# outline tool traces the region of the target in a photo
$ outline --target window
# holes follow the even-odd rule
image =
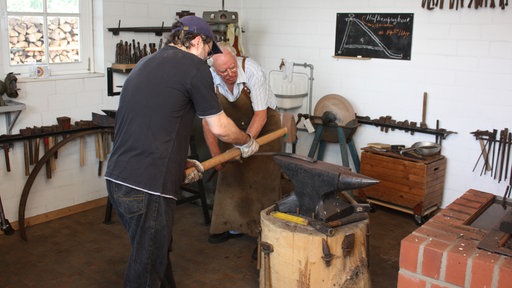
[[[6,12],[2,20],[5,28],[6,35],[2,34],[3,48],[6,52],[2,59],[5,72],[11,71],[27,75],[35,65],[48,65],[52,74],[61,74],[85,72],[90,72],[92,60],[92,22],[91,1],[85,0],[1,0]]]

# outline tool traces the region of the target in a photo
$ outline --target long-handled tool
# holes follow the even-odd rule
[[[498,180],[498,183],[501,182],[504,169],[503,166],[506,165],[504,161],[506,157],[507,140],[508,132],[508,128],[504,128],[506,129],[502,130],[502,137],[500,137],[500,141],[502,141],[502,150],[500,158],[500,168]]]
[[[228,150],[223,153],[202,162],[201,164],[205,170],[213,168],[216,166],[238,157],[241,155],[240,149],[235,147]],[[257,142],[260,146],[268,143],[283,136],[287,133],[287,128],[282,128],[280,129],[265,135],[256,139]],[[195,167],[190,167],[185,170],[185,175],[188,175],[194,171]]]
[[[9,152],[10,146],[9,148],[10,144],[8,143],[4,143],[3,146],[5,161],[7,173],[11,171],[10,164]]]
[[[506,144],[507,148],[505,170],[504,180],[507,180],[508,170],[509,169],[510,157],[512,142],[512,132],[510,132],[508,133],[507,146]]]
[[[0,230],[2,230],[3,231],[5,235],[10,235],[14,234],[15,231],[11,226],[8,220],[8,219],[5,218],[5,216],[1,200],[1,196],[0,199]]]

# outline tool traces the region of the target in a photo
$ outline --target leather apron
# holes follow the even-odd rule
[[[281,198],[281,168],[273,161],[272,156],[252,156],[248,158],[242,158],[242,163],[234,162],[228,162],[218,174],[210,231],[212,235],[230,230],[234,230],[255,237],[259,236],[260,226],[260,211],[269,207]],[[240,96],[235,102],[229,102],[217,89],[217,94],[222,105],[224,111],[242,131],[246,131],[254,113],[251,103],[250,90],[245,84]],[[258,137],[265,135],[281,128],[280,112],[267,107],[267,120]],[[280,138],[259,147],[259,152],[280,152],[282,148],[282,139]],[[231,144],[221,143],[221,150],[224,151],[233,147]],[[245,57],[242,65],[244,69]]]

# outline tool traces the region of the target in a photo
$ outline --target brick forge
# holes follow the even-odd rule
[[[438,288],[471,287],[477,288],[488,287],[499,288],[512,287],[512,257],[505,256],[477,248],[478,244],[489,231],[465,225],[471,223],[479,212],[494,201],[495,195],[475,190],[468,190],[466,193],[442,210],[416,230],[401,241],[398,282],[398,288],[409,288],[413,287]]]

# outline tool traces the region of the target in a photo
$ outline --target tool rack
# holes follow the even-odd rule
[[[26,135],[21,134],[9,135],[0,135],[0,144],[8,144],[19,141],[27,142],[35,139],[47,137],[63,136],[61,140],[55,143],[54,146],[47,151],[38,159],[29,173],[22,192],[18,212],[18,221],[21,238],[27,241],[25,222],[25,211],[26,205],[31,188],[35,180],[41,169],[45,166],[47,167],[47,173],[50,172],[48,164],[51,159],[58,153],[58,150],[71,141],[88,135],[92,135],[100,133],[110,133],[114,129],[111,127],[104,127],[92,125],[93,126],[80,128],[74,127],[69,129],[56,131],[48,131]],[[99,174],[101,170],[99,165]]]
[[[388,132],[388,130],[400,130],[414,134],[415,132],[427,134],[435,135],[436,139],[435,143],[441,144],[441,141],[451,134],[456,134],[457,132],[447,130],[439,127],[439,120],[437,121],[435,129],[419,126],[417,126],[417,123],[412,121],[410,123],[408,120],[400,121],[393,120],[391,116],[387,116],[379,117],[379,119],[371,119],[367,116],[362,116],[356,115],[357,121],[362,124],[373,125],[379,127],[381,127],[381,131]]]

